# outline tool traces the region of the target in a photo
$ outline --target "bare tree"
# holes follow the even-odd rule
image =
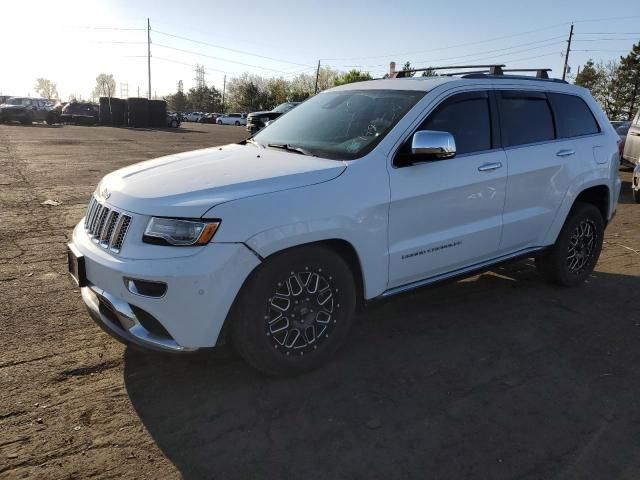
[[[57,87],[55,83],[48,79],[44,78],[38,78],[35,85],[34,89],[39,93],[41,97],[48,99],[57,99],[58,95]]]
[[[113,74],[109,74],[101,73],[96,78],[96,87],[94,88],[93,95],[96,97],[107,97],[111,98],[115,91],[116,87],[116,83]]]

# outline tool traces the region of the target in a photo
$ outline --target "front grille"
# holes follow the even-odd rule
[[[262,121],[259,118],[255,117],[249,117],[247,121],[248,125],[261,127],[264,125]]]
[[[116,253],[120,252],[126,235],[131,222],[131,217],[108,207],[98,202],[94,195],[92,197],[87,210],[84,224],[85,230],[92,240],[103,248]]]

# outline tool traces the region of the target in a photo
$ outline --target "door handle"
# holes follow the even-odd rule
[[[556,153],[556,156],[560,157],[564,157],[573,155],[575,154],[575,150],[571,149],[565,149],[561,150]]]
[[[492,171],[498,169],[502,167],[502,163],[500,162],[497,162],[493,163],[486,163],[478,167],[478,171],[483,172]]]

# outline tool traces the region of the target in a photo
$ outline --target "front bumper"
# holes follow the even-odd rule
[[[163,247],[147,245],[154,258],[133,259],[109,253],[91,240],[85,232],[83,219],[74,230],[72,244],[84,258],[87,286],[82,288],[82,297],[91,317],[107,332],[122,341],[157,350],[180,352],[215,346],[231,306],[244,281],[261,260],[243,244],[233,243],[212,243],[203,247]],[[167,285],[166,293],[161,297],[143,296],[128,289],[124,277],[163,283]],[[168,257],[176,252],[175,248],[193,248],[193,254],[176,257]]]

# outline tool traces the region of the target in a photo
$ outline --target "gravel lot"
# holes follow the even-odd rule
[[[596,272],[585,286],[566,290],[543,283],[527,260],[459,281],[418,291],[365,308],[347,346],[328,367],[299,378],[275,380],[258,375],[225,349],[180,357],[141,352],[122,347],[92,323],[66,275],[65,243],[84,210],[97,181],[105,174],[124,165],[170,153],[238,141],[245,136],[244,128],[186,124],[174,131],[142,131],[97,127],[0,125],[0,478],[186,478],[261,479],[520,478],[640,478],[640,205],[632,204],[629,173],[621,172],[624,183],[617,216],[607,230],[605,246]],[[48,198],[62,203],[57,206],[40,205]]]

